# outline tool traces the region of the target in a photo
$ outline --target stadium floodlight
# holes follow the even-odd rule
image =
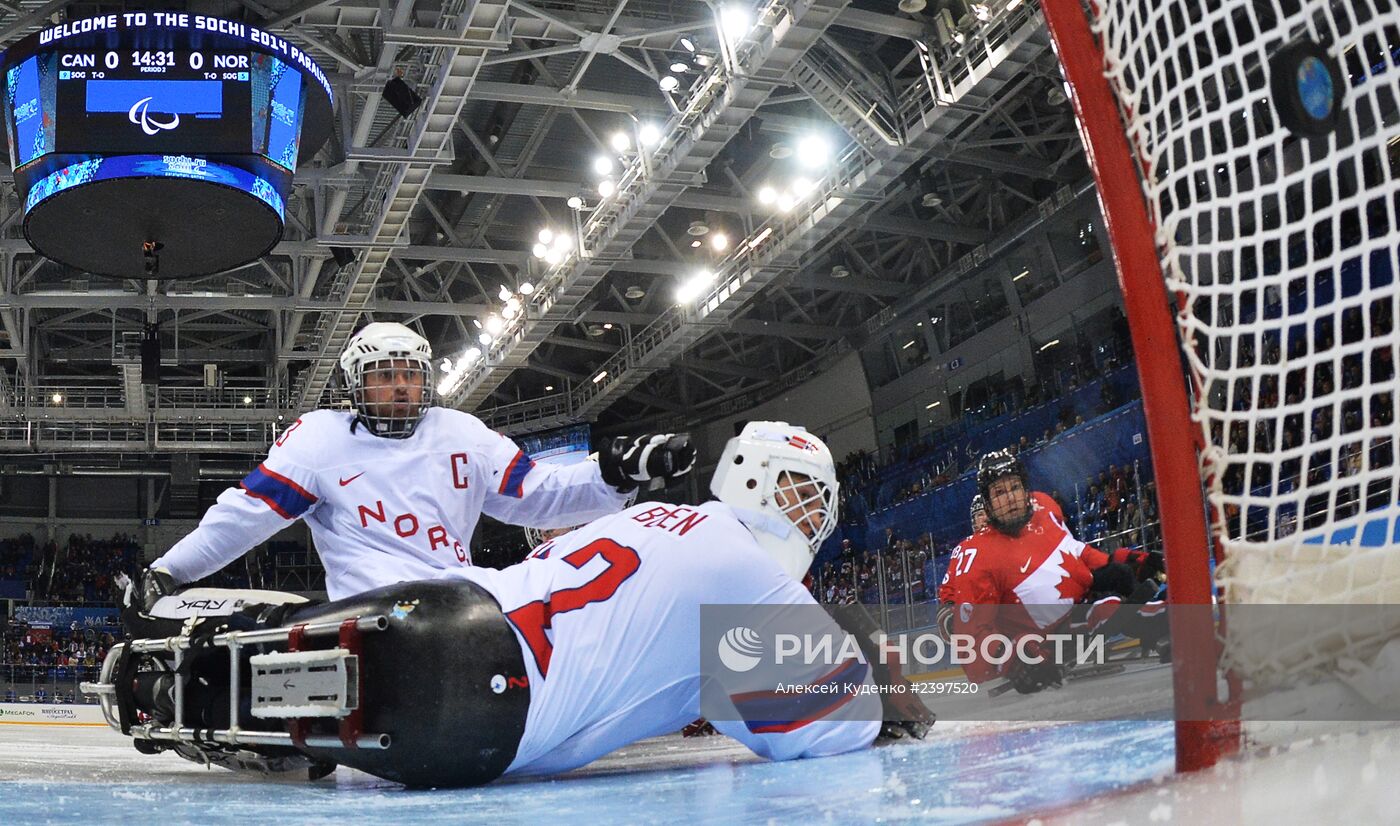
[[[614,167],[613,159],[607,156],[600,155],[593,161],[593,168],[596,173],[600,175],[607,175],[611,173]]]
[[[684,74],[691,68],[686,64],[682,62],[673,62],[669,67],[671,72],[677,74]]]
[[[54,393],[51,398],[52,402],[55,404],[62,404],[64,399],[63,395],[60,393]]]
[[[750,31],[752,19],[749,9],[735,4],[729,4],[721,8],[719,13],[721,29],[725,37],[732,43],[740,41]]]
[[[504,322],[500,316],[493,314],[487,317],[485,324],[485,331],[492,336],[498,335],[504,327]]]
[[[795,198],[788,192],[783,192],[778,195],[776,199],[776,205],[779,211],[785,213],[791,210],[795,204]]]
[[[555,389],[553,385],[545,385],[545,387],[544,388],[546,392],[550,392],[554,390]]]
[[[763,186],[758,191],[757,196],[760,203],[764,205],[771,205],[777,200],[778,195],[775,189],[770,186]]]
[[[664,92],[671,92],[676,90],[679,86],[679,80],[673,75],[668,74],[661,77],[658,83],[660,89]]]
[[[440,363],[440,369],[445,373],[450,372],[453,366],[453,361],[449,358],[444,358]]]
[[[553,231],[549,228],[546,227],[541,229],[538,234],[538,241],[543,244],[548,244],[552,241],[553,235]]]
[[[978,21],[985,22],[990,19],[991,13],[989,6],[981,3],[973,3],[970,7],[971,12]]]
[[[532,250],[533,255],[537,258],[544,258],[549,248],[544,243],[537,243],[533,245]]]
[[[518,310],[521,306],[521,301],[519,297],[512,295],[505,303],[505,307],[512,310]]]
[[[645,123],[639,129],[639,140],[642,145],[648,147],[654,146],[660,142],[661,134],[659,127],[651,123]]]
[[[546,251],[544,258],[545,262],[550,265],[555,265],[559,263],[563,260],[563,255],[561,251],[556,248],[551,248]]]
[[[494,338],[490,333],[483,332],[478,336],[478,340],[482,346],[489,346]]]
[[[244,405],[248,405],[252,404],[252,397],[245,395],[242,400]]]
[[[473,362],[481,356],[482,352],[478,347],[473,346],[468,349],[465,354],[465,357],[468,363]]]
[[[696,53],[696,47],[693,41],[687,37],[682,37],[680,40],[680,45],[688,51],[692,53]]]
[[[502,308],[502,315],[504,319],[508,321],[514,318],[519,308],[511,306],[509,304]]]
[[[830,144],[822,135],[810,134],[803,137],[799,142],[797,148],[797,155],[803,165],[810,167],[817,167],[825,165],[829,161],[830,151]]]
[[[572,196],[566,202],[568,207],[575,210],[579,210],[583,208],[584,202],[580,196]]]
[[[616,191],[616,187],[613,181],[609,179],[603,179],[598,185],[598,189],[599,195],[603,198],[608,198]]]
[[[594,377],[592,381],[596,384],[604,380],[608,375],[608,371],[602,371]]]
[[[703,294],[704,290],[714,281],[714,273],[708,270],[702,270],[694,275],[682,284],[676,291],[676,299],[678,303],[688,303]]]
[[[511,298],[512,294],[509,288],[502,284],[498,292],[499,301],[506,302]]]
[[[519,289],[520,294],[524,296],[530,296],[534,291],[535,287],[531,282],[527,281],[520,284]]]
[[[724,232],[716,232],[711,234],[710,240],[712,248],[716,251],[721,252],[725,251],[729,246],[729,238]]]
[[[610,144],[616,152],[623,153],[629,150],[631,146],[631,140],[625,132],[621,131],[616,131],[610,137]]]
[[[791,185],[794,195],[800,198],[805,197],[810,194],[814,187],[814,183],[806,177],[799,176],[793,179]]]
[[[555,234],[553,242],[553,247],[557,250],[564,252],[568,250],[572,241],[571,236],[567,233],[561,232]]]

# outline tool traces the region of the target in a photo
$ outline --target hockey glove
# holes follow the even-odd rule
[[[168,570],[161,568],[148,568],[133,579],[124,577],[126,582],[122,600],[123,607],[134,607],[142,613],[148,613],[159,599],[175,592],[177,586]]]
[[[1093,599],[1099,599],[1109,596],[1116,596],[1127,599],[1132,593],[1137,585],[1131,569],[1127,564],[1111,562],[1093,571],[1090,592]]]
[[[1138,581],[1154,580],[1165,571],[1164,556],[1160,553],[1134,549],[1123,548],[1114,551],[1110,556],[1110,561],[1114,563],[1121,563],[1129,565]]]
[[[911,737],[922,740],[936,719],[932,711],[924,704],[910,682],[902,673],[902,669],[898,661],[887,661],[882,657],[876,638],[883,633],[862,604],[850,604],[829,607],[829,612],[840,627],[854,637],[872,671],[875,684],[893,689],[880,692],[884,720],[876,742]]]
[[[689,433],[661,434],[636,437],[617,437],[599,453],[599,461],[603,480],[623,493],[630,493],[644,483],[649,483],[649,489],[656,489],[688,473],[695,463],[696,451],[690,442]]]
[[[1042,659],[1038,664],[1023,661],[1014,656],[1009,664],[1011,669],[1006,675],[1013,688],[1019,693],[1024,694],[1036,693],[1052,686],[1061,687],[1063,680],[1063,667],[1053,659],[1049,650],[1042,649],[1037,643],[1032,642],[1023,646],[1027,659],[1033,659],[1038,655]]]

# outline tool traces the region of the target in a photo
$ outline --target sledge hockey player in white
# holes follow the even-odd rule
[[[506,774],[552,774],[581,766],[631,742],[677,731],[701,715],[700,605],[713,604],[816,606],[801,582],[818,548],[837,526],[837,480],[830,452],[821,441],[801,428],[779,422],[752,422],[726,446],[710,486],[718,500],[695,506],[645,503],[595,521],[539,546],[525,562],[500,570],[472,568],[452,572],[483,587],[499,603],[522,645],[531,694],[524,733]],[[764,757],[778,760],[836,754],[870,746],[881,729],[881,699],[868,688],[874,684],[869,667],[856,659],[836,665],[813,664],[812,682],[836,672],[852,691],[834,694],[808,718],[743,722],[745,698],[728,721],[711,718],[715,727]],[[833,622],[812,632],[842,634]]]
[[[693,465],[694,451],[686,436],[668,434],[612,441],[600,454],[599,461],[566,466],[537,466],[513,442],[466,412],[434,406],[432,355],[428,342],[403,324],[375,322],[353,335],[339,361],[355,410],[316,410],[303,415],[277,438],[266,459],[236,487],[226,490],[206,513],[199,526],[152,564],[131,601],[147,607],[179,585],[197,580],[229,564],[297,519],[306,519],[325,570],[328,596],[334,600],[395,582],[440,578],[450,571],[471,565],[469,542],[482,512],[506,522],[548,528],[574,525],[620,510],[633,500],[638,483],[681,476]]]
[[[933,718],[903,678],[875,652],[879,633],[866,613],[829,618],[799,581],[837,522],[837,480],[830,451],[806,430],[779,422],[752,422],[726,446],[710,486],[718,500],[695,506],[647,503],[601,518],[542,544],[525,561],[501,570],[462,566],[430,581],[402,582],[324,604],[249,605],[187,624],[180,595],[165,597],[151,617],[129,608],[123,618],[145,626],[132,636],[187,635],[191,660],[227,669],[228,656],[203,650],[226,630],[340,626],[377,616],[382,632],[367,634],[356,657],[366,696],[355,731],[392,733],[393,744],[383,749],[318,745],[299,748],[325,772],[338,763],[417,787],[477,785],[507,774],[538,775],[569,771],[637,740],[679,731],[705,710],[716,728],[765,757],[777,760],[830,755],[868,747],[880,734],[921,737]],[[230,698],[207,687],[229,684],[227,672],[185,677],[185,718],[177,720],[170,688],[181,678],[174,668],[114,650],[102,673],[116,677],[98,691],[127,711],[107,718],[148,753],[168,747],[220,765],[245,765],[249,754],[285,761],[289,748],[254,750],[215,731],[229,726]],[[727,670],[701,671],[701,610],[704,605],[788,606],[810,612],[801,619],[807,633],[841,642],[843,627],[854,635],[862,657],[837,642],[828,655],[784,670],[783,682],[816,689],[787,691]],[[240,713],[243,731],[257,731],[304,712],[295,700],[284,714],[269,707],[256,718]],[[149,734],[150,726],[204,729],[207,741],[197,744]],[[346,720],[321,715],[296,721],[302,732],[325,735]],[[139,708],[146,722],[129,726]]]

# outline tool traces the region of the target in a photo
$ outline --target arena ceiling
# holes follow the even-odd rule
[[[993,0],[981,9],[939,0],[912,14],[880,0],[748,0],[737,18],[720,5],[665,0],[482,2],[459,0],[247,0],[194,3],[186,10],[234,19],[282,34],[316,57],[335,85],[338,126],[329,143],[297,173],[284,239],[269,255],[232,272],[180,282],[110,281],[39,257],[22,237],[19,200],[8,168],[0,185],[1,325],[7,449],[233,449],[262,441],[279,420],[318,405],[340,403],[334,381],[337,356],[353,330],[370,320],[401,320],[420,330],[451,365],[441,371],[443,400],[516,433],[584,419],[608,427],[651,420],[692,419],[759,402],[881,332],[881,324],[967,272],[969,264],[1085,186],[1087,168],[1036,4]],[[7,44],[56,21],[165,4],[0,1],[0,40]],[[160,323],[164,368],[161,388],[141,386],[134,344],[148,322]],[[412,116],[398,117],[382,90],[399,75],[424,99]],[[208,364],[220,365],[219,388],[205,388]],[[568,239],[539,245],[543,228]]]

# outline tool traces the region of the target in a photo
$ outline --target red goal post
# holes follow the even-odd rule
[[[1397,317],[1400,313],[1400,13],[1376,0],[1220,0],[1044,0],[1044,9],[1096,181],[1118,271],[1141,379],[1160,502],[1171,598],[1176,604],[1209,605],[1218,587],[1234,618],[1217,632],[1210,610],[1176,611],[1171,615],[1180,770],[1204,767],[1240,745],[1241,688],[1331,679],[1339,662],[1366,661],[1400,633],[1393,619],[1366,625],[1310,624],[1299,610],[1269,636],[1245,629],[1245,605],[1400,605],[1400,475],[1396,474]],[[1212,545],[1218,562],[1213,585],[1208,563]]]

